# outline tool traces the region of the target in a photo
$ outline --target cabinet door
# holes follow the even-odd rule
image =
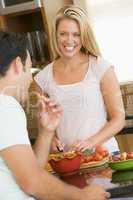
[[[6,26],[6,22],[5,18],[6,17],[0,16],[0,28],[5,28]]]
[[[125,152],[123,151],[128,152],[133,151],[133,143],[132,145],[133,137],[133,133],[131,134],[117,135],[116,138],[118,142],[119,146],[121,152]]]

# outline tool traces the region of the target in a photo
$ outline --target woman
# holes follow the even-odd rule
[[[74,6],[66,6],[59,10],[55,18],[52,34],[53,45],[53,49],[55,57],[54,61],[48,65],[40,72],[36,75],[35,80],[38,86],[42,91],[61,104],[64,110],[62,118],[56,131],[57,135],[53,142],[53,147],[57,146],[62,143],[65,144],[64,150],[72,149],[81,150],[83,151],[88,148],[92,148],[99,144],[103,144],[111,151],[118,151],[118,144],[113,136],[119,132],[124,127],[124,110],[119,85],[112,65],[101,57],[99,50],[85,12],[81,8]],[[108,114],[108,121],[107,118],[107,112]]]

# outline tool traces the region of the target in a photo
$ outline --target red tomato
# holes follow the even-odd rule
[[[108,151],[104,151],[101,153],[103,157],[107,157],[109,154],[109,152]]]
[[[87,163],[88,161],[86,156],[83,161],[83,163]]]
[[[79,151],[74,152],[78,155],[82,155],[83,153],[80,151]]]
[[[91,156],[87,156],[86,161],[87,159],[87,162],[93,161],[93,155],[89,155]]]
[[[95,151],[100,153],[104,151],[107,151],[107,148],[101,145],[96,145],[96,150]]]
[[[98,153],[104,157],[108,156],[109,154],[109,153],[106,147],[100,145],[96,145],[96,147],[95,152]]]
[[[133,159],[133,152],[128,152],[127,155],[127,159]]]
[[[93,157],[95,156],[91,155],[89,156],[85,156],[83,157],[81,162],[83,163],[87,163],[93,161],[95,159]]]
[[[94,154],[93,160],[94,158],[94,161],[99,161],[103,159],[103,156],[97,152]]]

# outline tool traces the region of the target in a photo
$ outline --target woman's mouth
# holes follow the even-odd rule
[[[65,50],[69,52],[72,52],[75,48],[75,46],[64,46]]]

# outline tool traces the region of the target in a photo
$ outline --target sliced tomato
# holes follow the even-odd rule
[[[101,145],[96,145],[96,147],[95,152],[102,153],[108,151],[107,148]]]
[[[103,158],[103,156],[97,152],[94,154],[94,161],[101,161]]]

